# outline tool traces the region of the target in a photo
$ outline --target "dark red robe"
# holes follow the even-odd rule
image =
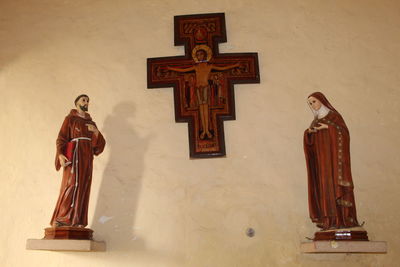
[[[64,225],[73,226],[86,226],[88,223],[87,217],[89,197],[92,178],[93,160],[93,155],[98,155],[103,151],[105,144],[105,140],[100,132],[96,135],[92,132],[88,130],[87,124],[95,124],[87,112],[85,118],[78,116],[77,110],[73,109],[65,119],[60,130],[56,143],[57,149],[55,163],[57,171],[61,168],[58,158],[60,154],[66,155],[67,143],[72,141],[75,138],[90,138],[90,140],[82,139],[73,141],[75,147],[77,146],[74,156],[74,163],[64,167],[60,193],[50,224],[53,225],[58,222]]]
[[[312,124],[318,126],[319,123],[327,124],[328,128],[309,133],[307,128],[304,134],[304,148],[307,165],[308,177],[309,205],[310,218],[323,230],[345,228],[359,226],[357,219],[356,212],[353,189],[354,189],[351,172],[350,159],[350,138],[348,129],[340,114],[336,110],[332,110],[323,118],[314,120]]]

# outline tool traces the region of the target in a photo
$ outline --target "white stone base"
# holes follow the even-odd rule
[[[76,251],[85,252],[102,251],[106,251],[106,245],[104,241],[82,240],[77,240],[55,239],[28,239],[26,245],[26,249],[31,250],[38,250],[61,251]]]
[[[384,241],[315,241],[311,242],[301,242],[301,252],[306,253],[387,253],[387,243]]]

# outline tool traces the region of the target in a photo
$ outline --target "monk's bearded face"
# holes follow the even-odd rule
[[[311,108],[316,111],[320,109],[322,105],[322,103],[316,98],[311,96],[311,97],[308,98],[308,103]]]
[[[83,111],[87,112],[88,110],[89,100],[90,99],[86,97],[82,97],[77,101],[76,106]]]

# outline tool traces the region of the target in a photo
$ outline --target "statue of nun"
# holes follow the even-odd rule
[[[350,156],[350,138],[348,129],[342,117],[330,103],[323,94],[319,92],[315,92],[308,97],[307,102],[314,116],[314,118],[309,128],[304,131],[304,147],[308,176],[308,194],[310,218],[322,231],[316,233],[314,240],[335,239],[368,240],[367,234],[357,221],[356,208],[354,196],[354,186],[351,173]],[[343,229],[351,229],[348,231],[354,233],[344,237],[337,236],[338,228],[343,235]]]

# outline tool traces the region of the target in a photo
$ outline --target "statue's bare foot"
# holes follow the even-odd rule
[[[208,138],[210,138],[211,140],[212,136],[212,135],[208,130],[207,133],[206,133]]]
[[[203,131],[200,135],[200,139],[203,140],[205,136],[206,133],[204,132]]]

